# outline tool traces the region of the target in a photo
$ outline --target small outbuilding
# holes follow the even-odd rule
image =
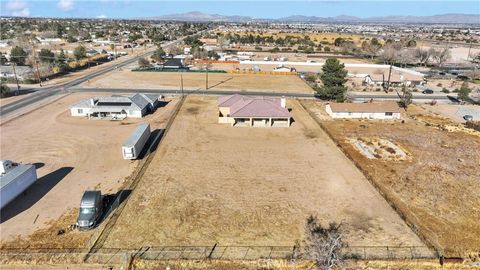
[[[74,105],[70,108],[72,116],[82,116],[90,118],[124,119],[128,117],[133,118],[140,118],[150,112],[154,111],[158,105],[161,95],[157,94],[150,94],[138,93],[130,96],[122,96],[116,95],[108,97],[93,97],[82,101]]]
[[[233,126],[260,127],[290,127],[292,117],[286,106],[286,98],[273,98],[261,96],[245,96],[243,95],[235,94],[233,95],[220,97],[218,100],[219,123],[227,123]]]
[[[357,118],[358,119],[362,118],[367,119],[380,119],[384,120],[393,119],[401,119],[400,109],[397,103],[393,102],[380,102],[378,103],[330,103],[326,104],[325,110],[331,117],[336,119],[340,118],[349,119]]]

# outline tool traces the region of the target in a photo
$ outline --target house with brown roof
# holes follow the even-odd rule
[[[290,113],[286,107],[286,98],[274,98],[259,96],[247,96],[236,94],[233,95],[223,96],[218,99],[218,105],[219,123],[227,123],[233,126],[260,127],[289,127],[291,123],[291,117]]]
[[[397,103],[393,102],[379,102],[377,103],[330,103],[326,104],[325,110],[331,117],[336,119],[341,118],[351,119],[352,118],[377,119],[387,120],[396,119],[400,119],[401,115],[400,108]]]

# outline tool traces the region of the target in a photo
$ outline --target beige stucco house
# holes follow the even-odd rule
[[[289,127],[291,123],[291,117],[290,113],[286,107],[286,98],[273,98],[260,96],[258,97],[235,94],[233,95],[220,97],[218,100],[218,110],[219,118],[218,122],[232,125],[233,126],[262,127]]]

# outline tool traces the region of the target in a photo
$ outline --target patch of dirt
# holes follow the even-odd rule
[[[291,246],[303,238],[303,229],[307,218],[310,214],[317,215],[323,224],[333,221],[342,222],[347,232],[346,239],[352,245],[424,245],[398,216],[358,170],[344,155],[305,111],[296,100],[287,100],[295,121],[290,128],[236,128],[218,123],[218,111],[216,99],[211,97],[188,97],[142,178],[106,241],[104,247],[137,248],[143,246],[214,245],[284,245]],[[192,115],[188,110],[193,107],[199,107],[198,114]],[[309,131],[307,135],[316,139],[306,139],[305,131]],[[203,106],[196,106],[199,101],[205,102]]]
[[[29,250],[50,248],[51,249],[81,249],[86,248],[86,245],[92,235],[94,230],[86,231],[79,231],[71,226],[75,224],[78,213],[78,208],[73,209],[69,209],[58,219],[48,221],[46,227],[37,230],[30,235],[22,237],[23,236],[17,236],[13,239],[9,241],[2,241],[0,249],[10,249],[14,248],[20,250],[25,249]]]
[[[345,152],[388,199],[424,237],[448,256],[463,256],[479,250],[480,244],[480,176],[480,138],[462,130],[449,130],[445,127],[455,125],[450,120],[434,116],[417,106],[411,105],[408,110],[405,123],[395,123],[380,121],[365,122],[358,120],[321,121],[321,123]],[[409,155],[409,159],[403,161],[370,159],[363,155],[349,142],[349,138],[375,138],[379,136],[401,146]]]
[[[406,152],[398,146],[388,140],[379,138],[350,138],[349,140],[352,145],[356,147],[358,151],[370,159],[374,159],[395,160],[399,161],[401,160],[405,160],[409,157]]]

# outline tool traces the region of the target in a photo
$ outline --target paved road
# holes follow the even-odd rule
[[[42,88],[32,88],[27,90],[33,91],[37,91],[24,98],[6,105],[0,107],[0,116],[4,116],[13,112],[19,109],[40,101],[47,98],[63,92],[68,91],[72,87],[80,84],[86,81],[114,70],[118,68],[126,66],[131,64],[137,61],[141,57],[145,57],[153,53],[153,51],[149,51],[123,61],[119,61],[117,65],[113,65],[106,68],[101,69],[84,76],[77,78],[65,83],[53,86]],[[163,48],[167,48],[180,42],[184,39],[180,37],[180,39],[163,44]]]
[[[236,93],[241,94],[246,94],[254,96],[269,96],[282,97],[280,96],[299,98],[313,98],[315,97],[313,93],[287,93],[275,92],[253,91],[244,92],[240,91],[222,90],[223,89],[207,90],[200,89],[196,90],[184,90],[184,94],[195,95],[208,95],[212,96],[229,95]],[[133,93],[138,92],[166,94],[181,94],[181,90],[177,89],[136,89],[134,90],[126,88],[91,88],[73,87],[68,90],[71,92],[102,92]],[[398,101],[399,99],[397,95],[378,93],[380,94],[373,94],[357,92],[355,93],[348,93],[347,95],[351,100],[359,102],[366,101],[371,99],[378,100],[387,100]],[[419,94],[413,96],[413,102],[424,102],[433,100],[444,101],[449,101],[447,95],[427,95]]]
[[[395,94],[390,94],[378,93],[378,94],[356,92],[354,93],[347,93],[347,97],[354,101],[367,101],[371,99],[378,100],[391,100],[398,101],[399,97]],[[434,100],[441,101],[450,101],[447,94],[413,94],[412,101],[423,102]],[[450,96],[457,96],[454,94],[450,94]]]
[[[196,90],[184,90],[182,94],[189,95],[207,95],[211,96],[230,95],[235,93],[242,94],[246,94],[254,96],[274,96],[279,97],[283,96],[287,97],[308,98],[314,98],[314,95],[311,93],[289,93],[273,92],[251,91],[245,92],[239,91],[223,90],[219,89],[215,90],[207,90],[200,89]],[[181,95],[182,91],[178,89],[142,89],[134,88],[136,89],[126,88],[91,88],[73,87],[68,90],[71,92],[105,92],[112,93],[116,92],[121,93],[155,93],[164,94]]]

